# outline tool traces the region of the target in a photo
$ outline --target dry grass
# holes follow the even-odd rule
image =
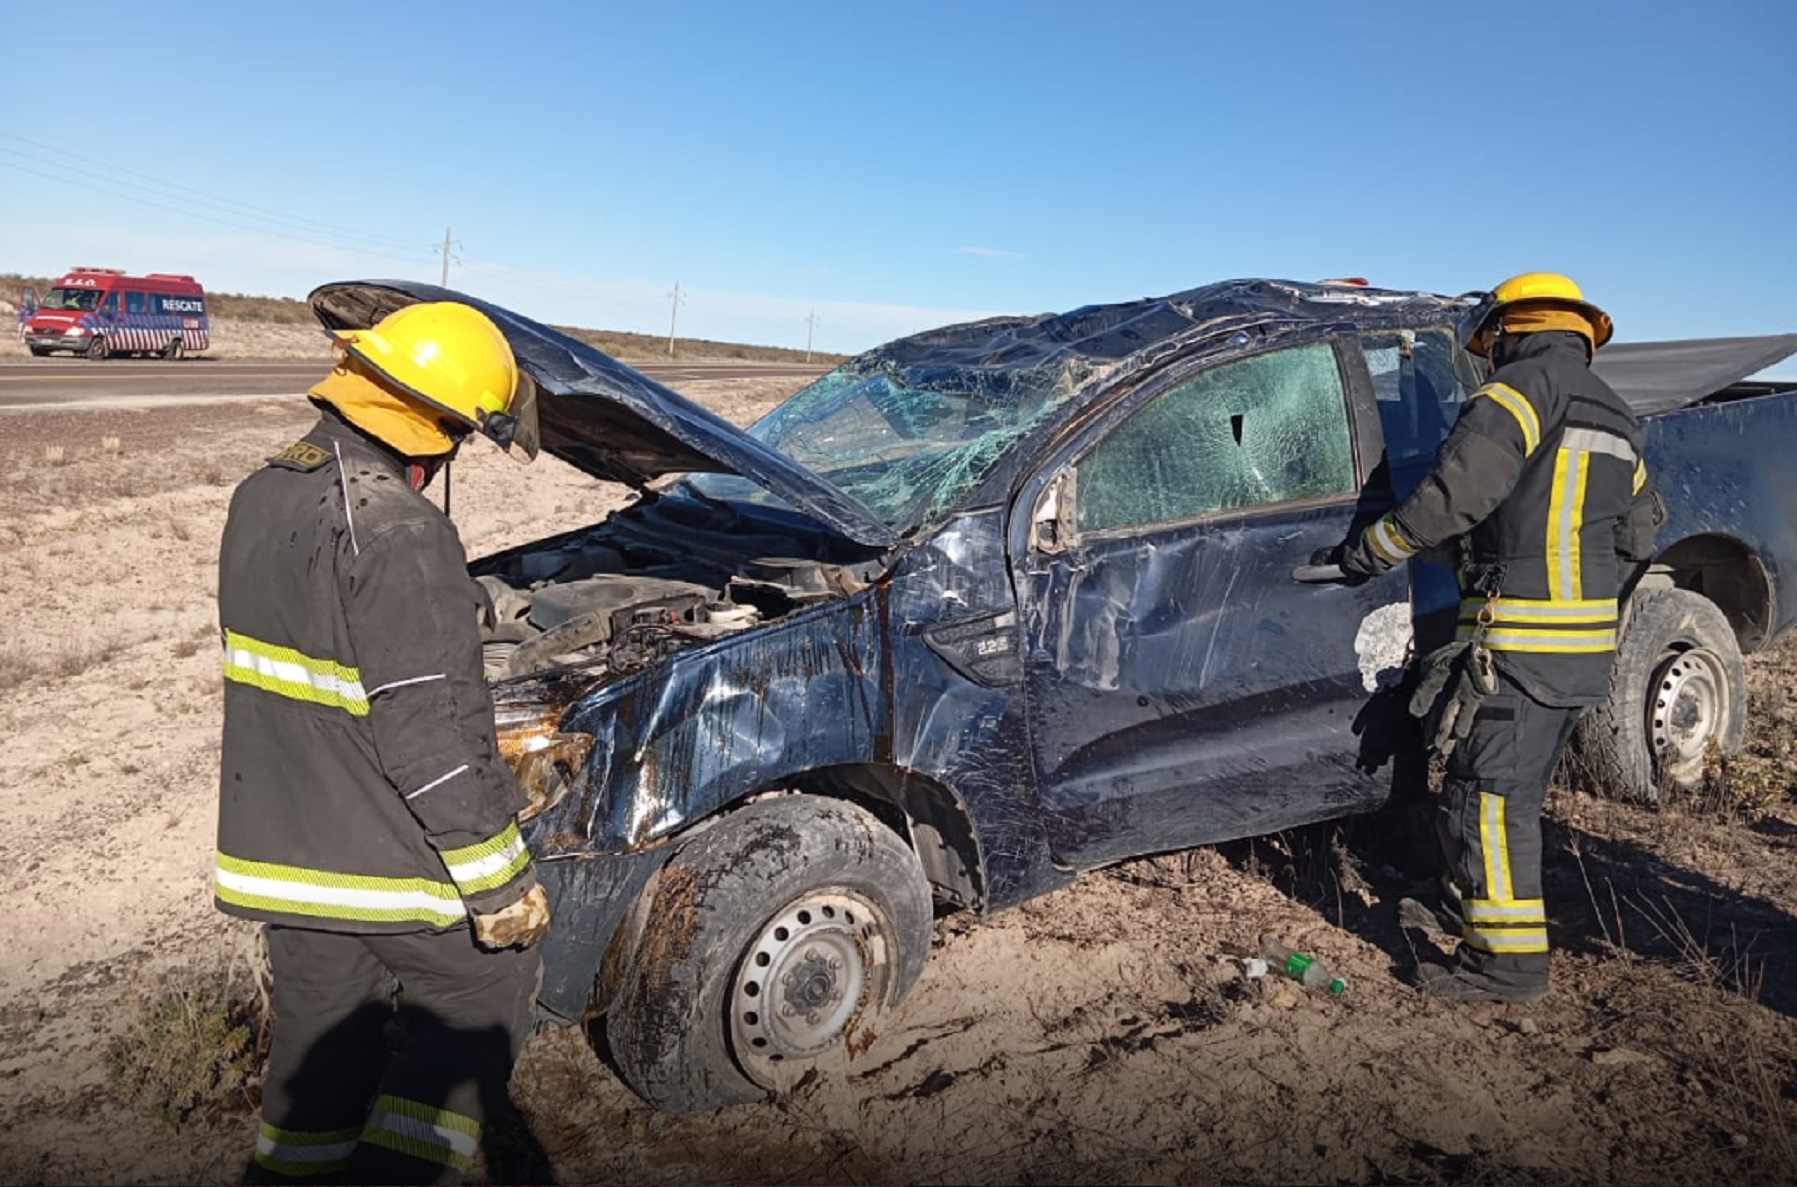
[[[107,1085],[120,1100],[175,1131],[201,1110],[218,1112],[251,1111],[259,1104],[258,1087],[267,1053],[268,1028],[260,1000],[234,993],[229,981],[221,985],[200,985],[164,991],[141,1002],[124,1036],[114,1042],[107,1061]]]
[[[120,647],[119,641],[108,638],[94,638],[41,642],[13,638],[0,641],[0,691],[16,688],[44,679],[70,679],[106,662],[116,655]]]

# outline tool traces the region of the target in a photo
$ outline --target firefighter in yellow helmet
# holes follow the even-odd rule
[[[215,895],[220,910],[264,923],[274,975],[275,1025],[251,1181],[457,1182],[531,1027],[549,907],[516,822],[524,797],[496,749],[493,702],[483,676],[477,614],[481,602],[453,523],[420,492],[471,432],[530,449],[523,380],[505,336],[488,316],[463,303],[439,302],[404,306],[369,329],[335,334],[336,366],[311,391],[319,422],[236,488],[221,542],[218,604],[224,643],[225,698]]]
[[[1606,697],[1619,623],[1619,605],[1651,557],[1658,505],[1649,486],[1638,421],[1626,403],[1590,369],[1591,357],[1612,337],[1612,319],[1563,274],[1530,271],[1506,280],[1471,306],[1461,324],[1461,343],[1493,364],[1489,379],[1468,398],[1430,473],[1399,506],[1352,537],[1335,555],[1351,578],[1377,575],[1414,554],[1459,539],[1462,606],[1457,640],[1427,658],[1413,711],[1424,718],[1426,738],[1449,761],[1436,820],[1443,874],[1439,901],[1403,900],[1402,922],[1462,937],[1450,963],[1423,962],[1416,976],[1424,992],[1451,1000],[1525,1002],[1542,998],[1549,988],[1549,943],[1541,880],[1540,811],[1551,774],[1581,712]]]

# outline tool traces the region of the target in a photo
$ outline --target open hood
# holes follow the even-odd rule
[[[1766,336],[1636,342],[1612,342],[1596,354],[1591,367],[1641,416],[1658,414],[1698,403],[1797,353],[1797,333]]]
[[[753,481],[788,504],[858,543],[882,547],[894,543],[896,535],[864,505],[808,469],[754,440],[737,426],[595,348],[558,331],[482,300],[429,284],[395,280],[333,282],[314,289],[307,299],[323,325],[332,330],[368,329],[390,312],[417,302],[448,300],[466,303],[489,316],[506,336],[521,369],[536,385],[541,450],[596,477],[642,489],[652,478],[672,472],[699,471],[735,474]]]

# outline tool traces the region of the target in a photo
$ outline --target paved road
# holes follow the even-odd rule
[[[119,403],[141,399],[151,402],[175,398],[300,395],[321,376],[324,360],[108,360],[96,362],[69,357],[0,359],[0,409]],[[693,381],[761,377],[808,377],[823,373],[823,366],[793,363],[706,362],[635,363],[637,369],[674,388]]]

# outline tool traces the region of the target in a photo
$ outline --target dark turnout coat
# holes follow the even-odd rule
[[[233,498],[221,545],[218,605],[224,644],[225,697],[215,894],[219,909],[244,917],[335,931],[390,932],[444,929],[514,902],[536,879],[515,818],[522,796],[496,748],[492,698],[483,677],[477,622],[478,596],[456,531],[446,516],[407,483],[403,461],[328,412],[314,429],[241,483]]]
[[[1622,399],[1590,370],[1583,338],[1565,331],[1523,336],[1510,360],[1470,397],[1441,449],[1434,469],[1393,512],[1371,525],[1349,549],[1349,564],[1375,573],[1420,551],[1464,535],[1460,637],[1472,637],[1484,620],[1483,641],[1495,653],[1499,667],[1535,699],[1553,706],[1596,704],[1605,698],[1618,629],[1618,599],[1631,569],[1651,558],[1656,519],[1637,419]]]

